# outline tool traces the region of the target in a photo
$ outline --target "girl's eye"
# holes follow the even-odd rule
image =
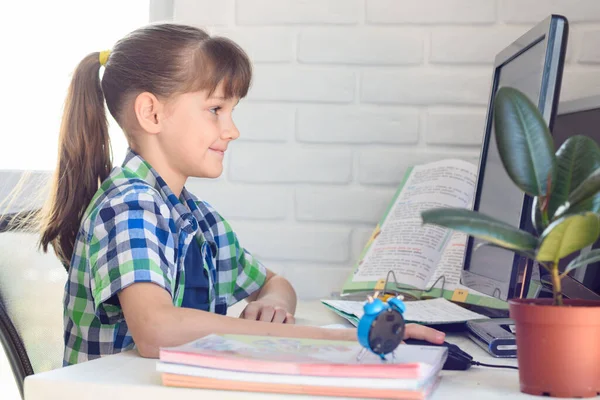
[[[210,111],[210,112],[216,115],[217,115],[218,111],[221,110],[221,107],[214,107],[208,110]]]

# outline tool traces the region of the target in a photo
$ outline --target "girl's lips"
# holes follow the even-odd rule
[[[224,151],[222,150],[215,149],[211,148],[208,149],[218,154],[223,155],[224,155]]]

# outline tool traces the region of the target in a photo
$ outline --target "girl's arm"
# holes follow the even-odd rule
[[[261,288],[246,298],[247,302],[249,303],[240,315],[241,318],[264,321],[265,322],[274,322],[295,323],[294,317],[297,301],[297,296],[291,284],[284,278],[275,274],[267,268],[267,273],[265,282]]]
[[[142,282],[132,284],[117,294],[128,326],[140,355],[144,357],[158,357],[160,347],[180,345],[212,333],[231,334],[241,334],[290,337],[305,337],[319,339],[346,340],[357,341],[356,329],[333,329],[285,324],[275,324],[267,322],[234,318],[195,309],[175,307],[167,291],[155,284]],[[405,331],[405,338],[412,338],[426,340],[433,343],[443,343],[444,333],[422,325],[408,324]]]
[[[244,319],[234,318],[195,309],[175,307],[170,296],[166,290],[152,283],[141,282],[132,284],[118,293],[118,297],[128,326],[139,353],[144,357],[157,357],[160,347],[181,345],[209,334],[241,334],[292,337],[305,337],[321,339],[356,340],[356,329],[330,329],[289,324],[275,324],[268,322]],[[278,288],[277,278],[273,277],[273,295],[277,298]]]

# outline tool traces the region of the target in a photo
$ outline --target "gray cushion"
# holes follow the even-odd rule
[[[37,248],[38,235],[33,233],[15,232],[1,232],[0,237],[0,294],[7,310],[24,343],[35,373],[51,370],[62,366],[63,348],[63,295],[67,274],[64,268],[52,250],[45,254]]]

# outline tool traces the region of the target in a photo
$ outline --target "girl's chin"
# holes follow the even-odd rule
[[[217,178],[221,176],[223,172],[223,164],[222,160],[217,161],[213,159],[206,159],[196,163],[191,170],[192,174],[190,176],[201,178]]]
[[[203,172],[202,177],[209,178],[213,179],[221,176],[223,172],[223,167],[224,166],[220,165],[212,168],[203,170]]]

